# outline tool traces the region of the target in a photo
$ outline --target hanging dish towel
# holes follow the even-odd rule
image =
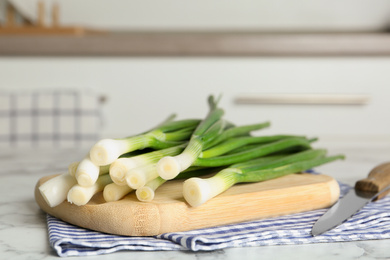
[[[87,91],[67,89],[56,89],[52,90],[16,91],[0,91],[0,147],[68,147],[86,147],[90,146],[99,139],[102,126],[101,99],[98,95],[91,91]]]

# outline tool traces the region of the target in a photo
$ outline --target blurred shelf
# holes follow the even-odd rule
[[[114,56],[118,57],[127,56],[210,56],[242,56],[247,57],[258,56],[390,56],[390,33],[380,32],[342,33],[279,33],[231,32],[109,32],[100,34],[88,34],[80,36],[52,35],[29,36],[25,35],[0,35],[0,56]]]
[[[104,31],[97,31],[89,30],[85,28],[81,27],[55,27],[33,26],[24,26],[22,27],[0,27],[0,40],[2,37],[13,36],[36,37],[41,37],[42,35],[51,36],[60,36],[58,35],[67,36],[82,36],[86,34],[97,33],[104,33]]]

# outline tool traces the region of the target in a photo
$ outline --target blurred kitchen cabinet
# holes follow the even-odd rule
[[[163,57],[155,58],[129,57],[125,58],[107,57],[80,57],[20,58],[1,57],[0,62],[2,88],[21,89],[30,89],[47,88],[51,89],[87,87],[108,97],[104,112],[104,134],[119,136],[142,131],[153,126],[171,113],[176,113],[178,118],[201,117],[207,113],[206,99],[208,94],[222,95],[221,105],[225,108],[227,119],[239,123],[254,123],[268,120],[273,123],[269,131],[315,135],[360,136],[365,135],[388,135],[390,131],[389,113],[390,79],[388,72],[390,67],[390,58],[363,57],[343,58],[301,58],[297,57],[283,58],[267,57],[247,58],[237,57],[233,58],[193,57],[179,58]],[[248,97],[261,99],[272,94],[273,98],[286,96],[305,97],[310,94],[319,98],[343,96],[345,102],[332,104],[303,102],[299,103],[261,102],[239,102]]]
[[[103,136],[121,136],[140,132],[153,126],[172,113],[176,113],[178,118],[203,117],[207,112],[206,98],[209,94],[222,95],[221,104],[226,110],[226,118],[238,124],[271,121],[272,127],[263,133],[284,133],[338,136],[342,138],[358,138],[362,136],[381,137],[390,135],[389,111],[390,83],[390,36],[386,33],[351,34],[315,35],[306,34],[296,35],[284,34],[280,35],[230,34],[161,34],[138,33],[129,35],[118,35],[107,38],[97,35],[81,38],[52,37],[30,39],[26,42],[19,38],[0,38],[0,76],[3,88],[20,89],[36,89],[44,87],[51,89],[66,88],[90,88],[107,97],[104,113],[104,123]]]

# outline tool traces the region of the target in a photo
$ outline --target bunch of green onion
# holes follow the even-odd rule
[[[71,203],[80,206],[87,204],[96,193],[102,192],[104,199],[108,202],[112,202],[122,199],[128,194],[134,191],[139,200],[145,202],[153,200],[156,190],[167,181],[174,179],[183,181],[183,196],[190,206],[199,206],[238,183],[259,182],[307,170],[320,165],[344,158],[343,155],[327,156],[325,149],[312,149],[312,143],[317,139],[310,139],[303,136],[287,135],[253,136],[251,132],[260,130],[270,126],[269,122],[238,126],[224,119],[224,110],[218,106],[219,99],[210,96],[208,100],[209,111],[204,119],[195,119],[175,120],[173,115],[152,129],[140,134],[119,139],[104,139],[98,142],[92,147],[87,155],[78,162],[71,163],[68,168],[68,172],[53,178],[43,184],[39,188],[43,197],[50,207],[54,207],[66,200]],[[200,178],[206,174],[208,178]]]

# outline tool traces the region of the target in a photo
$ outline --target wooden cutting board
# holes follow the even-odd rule
[[[129,236],[150,236],[168,232],[184,231],[278,216],[301,212],[328,207],[336,202],[340,193],[337,181],[326,175],[316,175],[304,173],[285,176],[280,178],[258,183],[238,184],[199,207],[191,207],[185,201],[182,195],[182,181],[170,181],[161,186],[156,192],[156,196],[152,202],[139,202],[133,192],[123,199],[115,202],[105,202],[101,193],[96,194],[86,206],[78,206],[65,202],[53,208],[49,207],[39,192],[38,187],[53,176],[46,176],[39,180],[35,189],[35,199],[42,210],[66,222],[82,227],[106,233]]]

